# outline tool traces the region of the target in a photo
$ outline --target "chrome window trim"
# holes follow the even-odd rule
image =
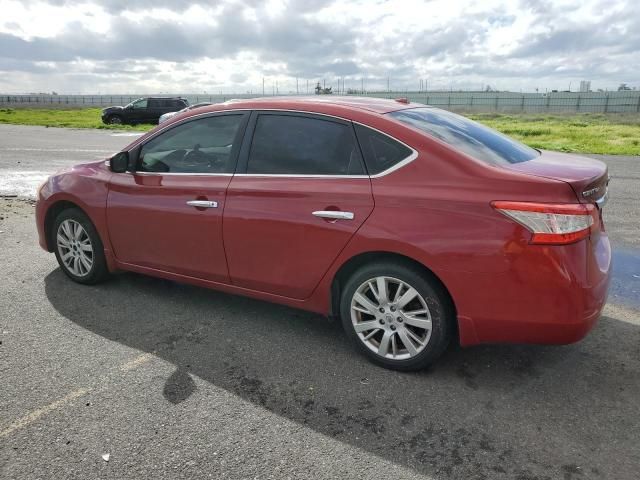
[[[413,152],[408,156],[402,160],[391,167],[383,171],[373,175],[369,175],[370,178],[380,178],[385,176],[405,166],[410,163],[418,157],[418,152],[417,150],[391,135],[376,128],[356,121],[352,121],[353,123],[375,131],[401,144]]]
[[[313,174],[236,174],[233,176],[242,177],[259,177],[274,178],[272,177],[281,178],[311,178],[334,179],[368,179],[371,177],[367,175],[335,175]]]
[[[368,178],[373,179],[383,177],[409,164],[418,157],[418,151],[405,143],[389,134],[369,125],[346,118],[334,115],[304,110],[279,109],[275,108],[244,108],[240,109],[229,109],[219,110],[212,112],[206,112],[190,116],[174,124],[166,125],[150,136],[144,139],[145,144],[169,128],[177,126],[197,118],[209,116],[213,116],[218,113],[239,112],[251,112],[255,111],[300,113],[305,114],[323,116],[337,119],[360,125],[380,133],[410,149],[412,153],[404,159],[387,169],[374,175],[330,175],[298,174],[258,174],[236,173],[198,173],[156,172],[127,172],[131,173],[145,175],[165,175],[218,176],[258,177],[303,178],[354,179]],[[127,151],[127,153],[143,144],[143,139],[141,138],[135,141]]]
[[[374,175],[370,175],[370,178],[380,178],[385,176],[405,166],[410,163],[418,157],[418,152],[412,148],[407,146],[409,148],[412,150],[412,153],[407,157],[401,161],[386,170]],[[394,137],[389,137],[392,138]]]
[[[132,175],[153,176],[208,176],[227,177],[231,177],[235,175],[232,173],[199,173],[177,172],[155,172],[138,171],[134,172],[126,172]]]

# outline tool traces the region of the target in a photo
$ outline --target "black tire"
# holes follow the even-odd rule
[[[93,224],[86,214],[79,209],[75,208],[68,208],[59,213],[55,219],[50,233],[51,245],[52,245],[58,262],[63,272],[74,281],[81,284],[90,285],[101,282],[108,278],[109,272],[107,267],[103,244]],[[87,235],[92,249],[92,260],[91,267],[84,275],[78,275],[71,271],[62,259],[63,252],[66,247],[61,247],[57,239],[59,229],[62,223],[67,220],[71,220],[78,223],[83,228]]]
[[[436,279],[421,269],[408,263],[386,261],[363,266],[357,270],[349,279],[342,290],[340,305],[340,315],[345,332],[358,349],[373,362],[386,368],[402,371],[412,371],[424,369],[433,363],[443,353],[454,336],[455,328],[455,316],[453,306],[447,293]],[[422,350],[414,356],[404,359],[392,359],[384,357],[373,351],[356,332],[352,318],[352,311],[351,307],[354,294],[368,281],[377,277],[390,277],[401,281],[416,290],[425,302],[430,314],[431,324],[430,334]],[[396,328],[414,328],[405,322],[403,326],[394,318]],[[388,306],[386,317],[396,317],[397,313],[391,313]],[[384,331],[380,330],[378,335],[382,335]],[[370,320],[374,319],[364,314]],[[373,342],[377,341],[374,335]],[[393,334],[399,332],[388,332]]]
[[[112,115],[108,117],[107,118],[107,124],[112,125],[119,125],[124,123],[122,117],[118,115]]]

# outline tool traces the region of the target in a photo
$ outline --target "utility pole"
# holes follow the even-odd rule
[[[388,75],[387,82],[387,91],[390,92],[390,78]]]
[[[364,94],[364,77],[362,77],[361,80],[361,93]]]
[[[298,81],[298,77],[296,77],[296,94],[300,95],[299,94]]]
[[[265,93],[265,80],[263,76],[262,78],[262,94],[264,97]]]

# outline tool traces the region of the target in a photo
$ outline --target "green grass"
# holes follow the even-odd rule
[[[471,118],[536,148],[568,152],[631,155],[640,155],[640,115],[625,114],[513,114],[486,113],[488,114],[468,114]],[[102,123],[100,117],[101,110],[97,108],[87,109],[55,110],[33,109],[0,109],[0,123],[28,125],[40,125],[52,127],[89,128],[148,131],[154,125],[118,126],[109,126]]]
[[[474,114],[469,117],[535,148],[567,152],[628,155],[640,155],[640,115],[628,114],[574,114],[570,115],[532,114]]]
[[[114,126],[103,124],[101,120],[101,109],[96,108],[80,109],[26,109],[21,108],[17,109],[5,108],[0,110],[0,124],[37,125],[51,127],[88,128],[125,130],[146,131],[154,127],[154,125],[144,125],[128,126],[124,125]]]

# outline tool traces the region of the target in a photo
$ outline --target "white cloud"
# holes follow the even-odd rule
[[[74,93],[105,92],[262,92],[262,78],[266,77],[266,91],[270,93],[277,82],[279,92],[295,91],[297,76],[302,86],[324,79],[335,86],[337,77],[343,77],[347,87],[359,88],[364,77],[366,89],[385,88],[388,80],[395,89],[417,89],[421,79],[428,78],[429,88],[478,88],[486,84],[505,89],[566,88],[569,82],[590,79],[594,88],[614,88],[620,83],[640,84],[640,6],[636,0],[532,0],[526,1],[488,0],[472,2],[465,0],[400,1],[360,0],[329,2],[318,0],[229,0],[215,3],[193,0],[108,0],[100,2],[79,0],[20,1],[0,0],[0,92],[51,91]]]

